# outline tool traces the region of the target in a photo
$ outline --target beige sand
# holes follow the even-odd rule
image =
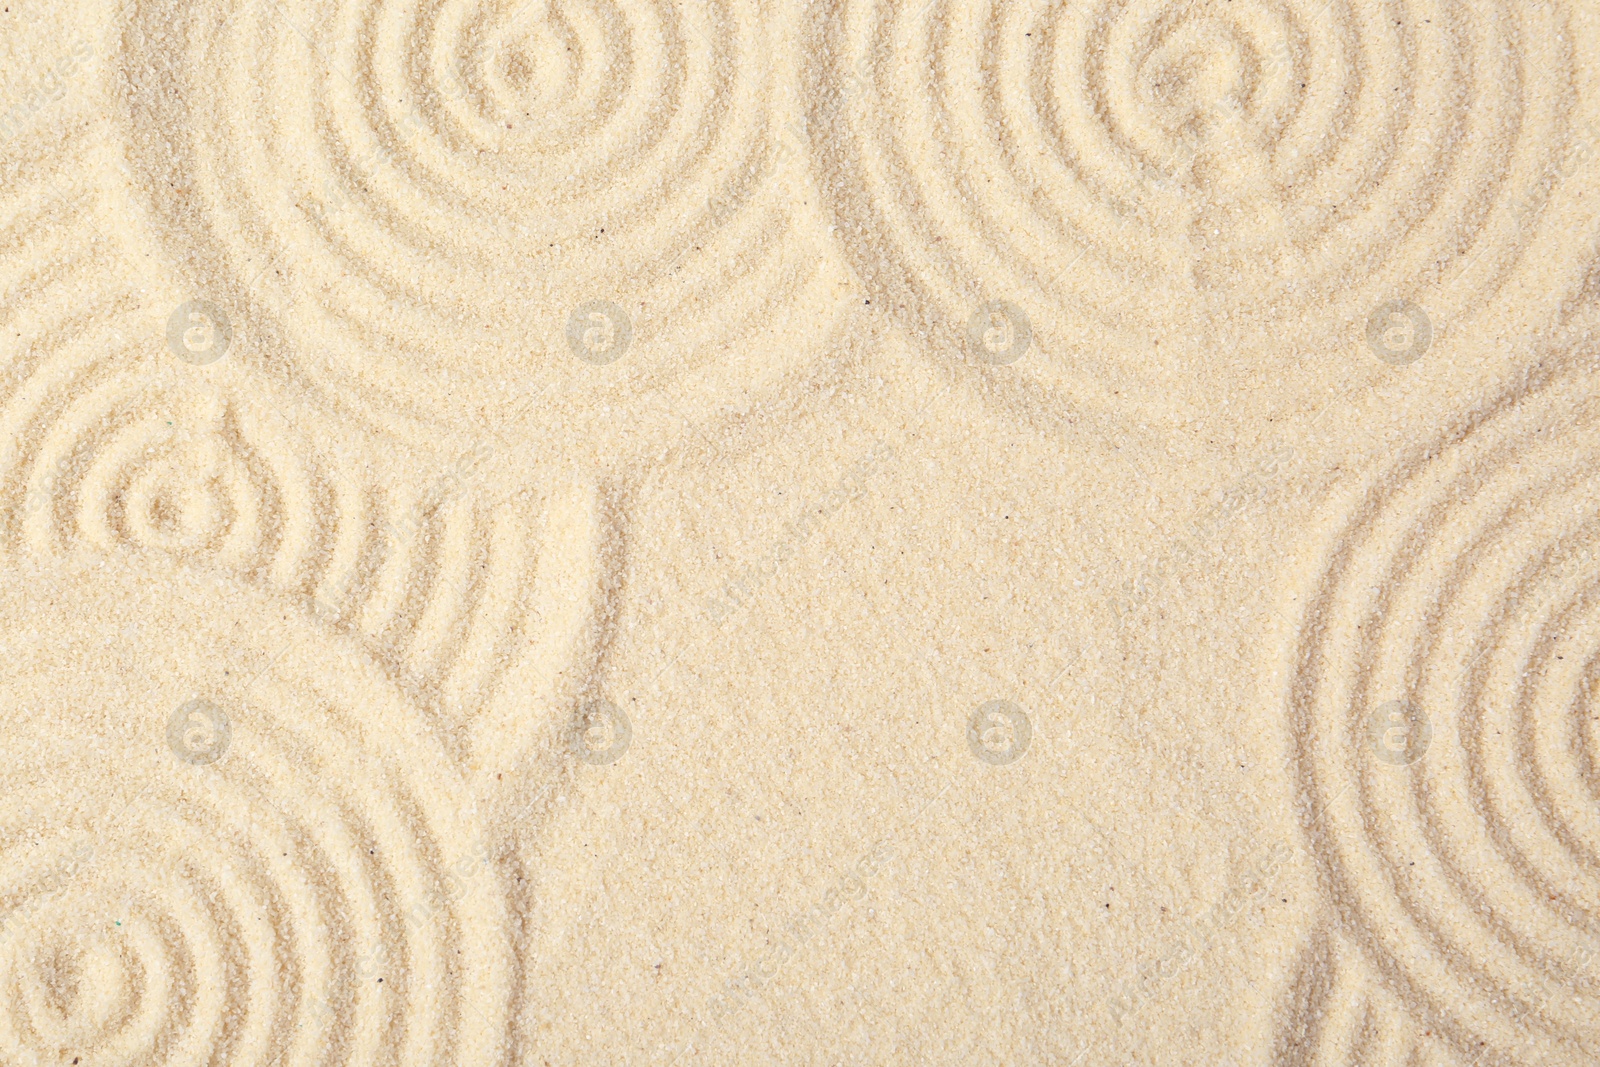
[[[1600,8],[1585,2],[798,0],[76,2],[1,11],[0,388],[0,1063],[1035,1064],[1588,1064],[1600,1060],[1600,475]]]

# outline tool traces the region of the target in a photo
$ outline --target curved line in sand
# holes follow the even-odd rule
[[[1583,183],[1563,170],[1575,101],[1572,21],[1560,5],[1347,0],[1101,0],[1071,5],[1045,0],[854,0],[815,11],[807,33],[807,92],[823,190],[850,258],[872,291],[943,354],[970,360],[963,327],[984,301],[1007,300],[1029,316],[1037,349],[1015,370],[1074,399],[1117,410],[1208,412],[1263,396],[1276,409],[1309,406],[1331,359],[1346,364],[1375,305],[1407,297],[1425,306],[1438,337],[1492,301],[1527,262],[1561,178],[1571,192]],[[1575,286],[1588,235],[1568,234],[1569,262],[1541,285],[1555,294]]]
[[[1314,819],[1308,831],[1355,944],[1412,1006],[1467,1053],[1485,1046],[1513,1056],[1592,1056],[1600,1044],[1600,779],[1600,541],[1600,409],[1576,365],[1491,403],[1458,432],[1414,450],[1390,472],[1366,487],[1325,549],[1297,636],[1289,701],[1302,791]],[[1391,700],[1421,711],[1432,737],[1409,766],[1375,757],[1369,718]],[[1408,733],[1423,720],[1410,714]]]
[[[793,239],[794,200],[779,177],[789,137],[775,125],[769,29],[755,0],[684,4],[662,0],[538,0],[481,4],[445,0],[289,0],[270,4],[231,4],[204,19],[162,3],[137,4],[121,42],[123,122],[138,184],[165,242],[185,263],[199,292],[240,309],[256,359],[287,366],[350,415],[428,446],[470,430],[581,451],[621,441],[616,407],[639,419],[674,420],[661,393],[727,388],[780,369],[749,362],[740,346],[785,319],[817,279],[819,254]],[[591,300],[615,303],[629,317],[631,344],[620,361],[597,369],[568,351],[566,317]]]
[[[522,649],[545,633],[535,591],[536,568],[568,549],[549,540],[555,529],[532,500],[484,501],[472,490],[472,472],[453,468],[427,487],[396,490],[339,468],[279,414],[140,341],[151,325],[132,295],[109,288],[87,298],[46,285],[23,352],[0,387],[0,543],[44,558],[90,549],[103,554],[162,557],[188,565],[228,570],[258,586],[298,599],[327,624],[360,636],[397,677],[425,685],[447,720],[465,724],[487,711]]]
[[[9,619],[6,675],[32,692],[107,701],[90,712],[126,722],[122,735],[73,737],[65,721],[51,726],[43,759],[51,774],[12,782],[0,811],[0,893],[7,919],[0,943],[0,1057],[17,1063],[54,1059],[64,1047],[97,1062],[304,1064],[418,1062],[501,1063],[506,1045],[512,972],[507,905],[482,827],[462,805],[463,787],[441,745],[373,663],[242,587],[181,572],[161,575],[157,593],[149,570],[82,558],[72,586],[39,578],[55,565],[33,562],[6,605],[32,617]],[[126,685],[91,679],[41,636],[49,619],[103,622],[114,615],[122,626],[104,645],[126,644],[130,660],[150,672]],[[228,713],[228,746],[214,763],[196,767],[167,752],[166,721],[173,698],[193,689]],[[187,609],[181,630],[162,624],[172,607]],[[7,751],[16,761],[33,758],[12,736]]]
[[[1412,1067],[1445,1062],[1442,1043],[1421,1030],[1397,1000],[1377,981],[1358,949],[1329,929],[1319,931],[1301,958],[1295,979],[1292,1003],[1286,1004],[1277,1021],[1278,1036],[1273,1062],[1284,1067],[1358,1067],[1367,1063]]]

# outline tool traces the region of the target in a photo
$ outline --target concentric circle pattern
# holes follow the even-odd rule
[[[426,725],[356,650],[289,618],[240,584],[93,560],[77,571],[8,568],[1,597],[4,691],[33,694],[38,704],[8,718],[0,762],[8,785],[0,817],[0,1062],[17,1063],[151,1064],[504,1063],[511,974],[506,906],[484,834],[464,805],[465,787]],[[228,745],[207,765],[182,759],[168,746],[167,725],[173,710],[198,697],[227,713]]]
[[[775,119],[771,36],[780,28],[755,0],[680,3],[675,0],[446,0],[290,0],[272,4],[235,3],[221,19],[164,3],[139,4],[124,41],[126,114],[131,158],[165,239],[203,294],[251,310],[239,330],[260,360],[281,363],[369,422],[425,442],[496,433],[579,450],[619,441],[619,407],[632,434],[678,390],[737,389],[781,366],[749,359],[748,341],[780,330],[793,302],[817,277],[818,249],[791,232],[796,138]],[[632,342],[615,363],[575,358],[564,336],[575,309],[601,304],[622,309]]]
[[[189,561],[208,560],[248,573],[278,570],[282,579],[304,571],[317,548],[318,526],[310,517],[318,487],[305,456],[220,390],[189,382],[175,362],[139,358],[137,347],[102,320],[62,324],[67,329],[85,327],[80,335],[57,338],[59,346],[40,345],[18,369],[22,388],[7,391],[0,408],[12,443],[6,472],[6,533],[56,552],[81,542],[105,551],[115,547],[156,552]],[[110,347],[111,358],[80,358]]]
[[[240,378],[212,377],[169,354],[131,290],[50,290],[19,334],[24,345],[0,385],[0,543],[44,557],[89,550],[224,569],[258,586],[299,598],[328,623],[360,634],[397,674],[422,681],[436,692],[444,709],[464,718],[479,708],[507,667],[507,652],[527,640],[525,609],[541,559],[566,549],[547,545],[539,501],[485,497],[479,490],[494,454],[486,446],[457,458],[415,485],[381,484],[360,468],[345,468],[280,411],[251,399]]]
[[[1325,867],[1346,930],[1379,974],[1462,1053],[1493,1052],[1488,1062],[1593,1062],[1600,1053],[1600,524],[1600,412],[1592,359],[1483,410],[1461,431],[1416,452],[1363,493],[1326,549],[1321,578],[1306,598],[1289,694],[1292,727],[1313,845]],[[1414,710],[1396,721],[1429,723],[1428,744],[1399,761],[1374,748],[1370,714],[1389,703]]]
[[[1473,1056],[1453,1055],[1426,1025],[1410,1017],[1404,1005],[1376,979],[1358,950],[1336,934],[1321,929],[1302,958],[1287,1000],[1283,1003],[1276,1020],[1277,1033],[1272,1063],[1284,1067],[1360,1067],[1376,1064],[1412,1067],[1467,1067]]]
[[[1436,0],[1088,0],[856,0],[817,7],[810,28],[812,129],[825,177],[822,184],[853,262],[906,321],[953,355],[961,350],[958,328],[990,300],[1013,301],[1031,318],[1040,350],[1017,364],[1016,373],[1120,411],[1296,410],[1364,366],[1363,324],[1375,306],[1414,300],[1445,335],[1521,276],[1539,279],[1540,302],[1570,292],[1580,280],[1572,258],[1556,265],[1533,253],[1563,239],[1569,252],[1588,246],[1586,234],[1557,235],[1552,208],[1578,194],[1580,178],[1564,170],[1574,105],[1574,33],[1562,4]]]

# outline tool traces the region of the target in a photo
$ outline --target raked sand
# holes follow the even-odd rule
[[[1585,1065],[1600,1059],[1600,13],[1582,2],[671,0],[22,2],[0,19],[0,1064],[850,1064]]]

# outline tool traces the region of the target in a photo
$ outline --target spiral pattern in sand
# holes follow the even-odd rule
[[[779,177],[799,141],[773,119],[773,20],[756,0],[666,1],[291,0],[269,4],[230,3],[223,18],[162,3],[140,4],[126,32],[124,98],[131,156],[165,241],[180,253],[198,291],[267,310],[243,323],[261,359],[284,360],[346,410],[426,445],[489,432],[580,452],[640,437],[649,418],[672,420],[668,387],[696,397],[726,381],[736,391],[782,363],[751,359],[745,347],[755,336],[773,337],[817,273],[819,254],[790,231],[796,200]],[[596,305],[607,309],[605,359],[575,352],[587,326],[571,317]]]
[[[1276,1017],[1277,1034],[1272,1062],[1277,1067],[1360,1067],[1369,1063],[1410,1067],[1465,1067],[1466,1061],[1450,1051],[1423,1023],[1419,1023],[1376,977],[1358,950],[1332,931],[1320,930],[1302,957],[1288,997]]]
[[[1426,308],[1437,336],[1496,296],[1519,271],[1542,271],[1540,302],[1570,291],[1581,279],[1576,261],[1553,266],[1529,251],[1556,236],[1548,206],[1580,183],[1561,180],[1574,100],[1572,27],[1558,3],[1342,0],[1099,0],[1069,5],[1049,0],[853,0],[816,7],[810,28],[810,122],[837,228],[870,287],[942,349],[987,362],[1016,362],[973,350],[968,325],[996,300],[1020,309],[1035,349],[1015,370],[1083,402],[1155,411],[1302,407],[1335,376],[1345,380],[1367,316],[1385,301],[1411,299]],[[1568,252],[1587,247],[1587,236],[1568,233]]]
[[[482,445],[422,482],[397,486],[376,483],[362,464],[338,464],[278,411],[251,400],[225,366],[194,368],[175,359],[161,345],[136,293],[111,287],[43,286],[35,293],[27,318],[16,329],[22,348],[0,386],[0,542],[45,557],[89,549],[226,569],[259,586],[301,598],[329,623],[361,634],[395,673],[433,688],[444,710],[462,720],[482,706],[511,661],[510,653],[536,635],[527,611],[540,564],[549,556],[590,547],[551,544],[542,502],[522,498],[486,500],[480,491],[492,453]]]
[[[0,1059],[8,1063],[315,1063],[504,1063],[511,969],[506,904],[483,832],[464,803],[465,787],[434,736],[369,661],[235,583],[93,560],[76,572],[10,568],[3,593],[5,689],[35,694],[31,714],[8,719],[2,757],[8,789],[0,810]],[[178,746],[214,722],[171,723],[196,698],[226,714],[226,745],[213,762],[185,759]],[[51,632],[74,634],[72,643],[50,641]],[[86,648],[98,669],[85,671]]]
[[[1312,841],[1329,879],[1346,930],[1368,960],[1418,1015],[1463,1053],[1492,1052],[1510,1062],[1592,1062],[1600,1049],[1600,557],[1600,409],[1585,367],[1492,405],[1453,436],[1417,452],[1364,490],[1323,557],[1321,578],[1306,600],[1293,661],[1289,706]]]

